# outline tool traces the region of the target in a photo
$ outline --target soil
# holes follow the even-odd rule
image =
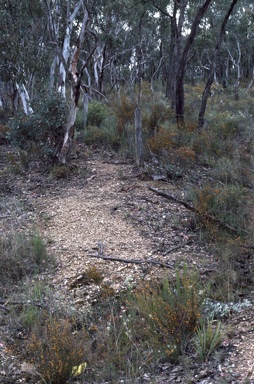
[[[47,243],[48,251],[56,257],[57,265],[53,273],[48,269],[39,278],[49,281],[53,291],[58,292],[58,300],[80,311],[86,311],[88,306],[96,302],[99,294],[99,287],[86,281],[85,271],[94,266],[103,273],[103,283],[118,291],[141,280],[147,280],[175,274],[177,268],[181,268],[185,265],[198,269],[202,278],[207,279],[218,268],[219,262],[201,239],[198,226],[193,217],[193,213],[182,205],[159,196],[147,187],[152,187],[166,192],[182,200],[187,198],[184,185],[180,180],[169,180],[159,177],[152,171],[137,168],[131,160],[122,160],[115,154],[107,150],[95,149],[90,152],[82,145],[79,149],[80,157],[73,161],[73,173],[66,178],[55,179],[41,172],[41,168],[15,175],[4,171],[9,165],[7,152],[12,148],[0,147],[0,164],[2,168],[0,187],[0,233],[27,230],[35,226]],[[161,373],[156,376],[145,376],[137,382],[175,383],[254,383],[254,291],[247,296],[253,306],[243,309],[240,313],[233,312],[224,324],[227,330],[222,346],[211,360],[203,364],[189,364],[185,359],[175,366],[164,364],[161,368]],[[15,344],[15,336],[6,335],[7,312],[0,309],[0,355],[6,363],[0,372],[0,383],[32,383],[37,381],[27,381],[27,370],[15,354],[9,354],[10,337]],[[250,261],[254,258],[251,248],[248,255]]]

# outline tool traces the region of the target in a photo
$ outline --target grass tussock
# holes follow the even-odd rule
[[[30,234],[26,235],[21,233],[13,233],[8,236],[0,238],[0,278],[1,286],[0,284],[1,293],[11,290],[13,286],[30,276],[43,270],[50,262],[50,258],[47,252],[45,243],[38,234]]]

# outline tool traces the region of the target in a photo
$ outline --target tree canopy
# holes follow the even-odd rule
[[[254,43],[253,36],[254,6],[250,0],[226,0],[219,2],[208,0],[130,0],[126,1],[62,0],[0,0],[0,11],[1,15],[0,38],[1,57],[0,66],[0,95],[1,105],[9,104],[14,115],[21,108],[25,114],[33,113],[32,100],[42,90],[49,93],[56,91],[61,93],[63,98],[67,98],[70,108],[70,113],[66,125],[63,145],[72,137],[78,103],[82,94],[90,98],[108,98],[112,92],[120,92],[124,88],[133,93],[142,82],[147,81],[153,91],[154,83],[159,84],[170,107],[175,113],[177,121],[184,125],[184,82],[189,81],[193,83],[200,81],[207,85],[203,100],[198,126],[202,128],[204,122],[205,100],[213,82],[223,88],[234,83],[236,99],[238,95],[238,85],[241,78],[251,82],[254,71],[253,61]],[[64,163],[65,156],[62,152],[61,158]]]

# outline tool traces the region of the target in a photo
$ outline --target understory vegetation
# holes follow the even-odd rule
[[[204,244],[217,258],[218,266],[208,279],[201,279],[199,273],[186,265],[176,271],[174,278],[170,278],[166,271],[164,280],[145,281],[116,294],[112,288],[103,285],[100,273],[96,268],[87,271],[88,277],[99,285],[102,293],[100,300],[85,313],[60,305],[48,282],[39,279],[39,273],[54,265],[54,258],[48,255],[44,241],[37,233],[12,233],[0,236],[0,294],[3,311],[7,312],[5,322],[13,332],[21,331],[24,335],[13,350],[35,367],[35,376],[44,384],[63,384],[79,378],[84,383],[103,381],[119,382],[123,377],[126,383],[147,373],[159,374],[165,362],[178,363],[184,356],[199,362],[209,361],[226,336],[225,318],[216,314],[216,306],[239,301],[240,294],[253,290],[254,271],[246,265],[246,259],[253,257],[253,221],[254,215],[253,196],[254,176],[253,123],[253,93],[240,90],[239,100],[235,100],[232,92],[226,89],[209,100],[205,128],[199,133],[196,128],[199,93],[198,86],[186,85],[186,122],[184,126],[177,126],[168,104],[159,93],[154,96],[148,84],[144,82],[141,102],[144,152],[145,163],[142,170],[152,177],[156,166],[156,173],[179,186],[183,193],[182,199],[193,208],[188,225],[195,234],[196,241]],[[116,96],[106,101],[90,101],[85,128],[81,106],[76,121],[76,143],[85,143],[89,151],[102,146],[126,158],[135,158],[134,121],[135,102],[133,97],[123,93],[120,98]],[[65,117],[64,105],[54,96],[45,98],[37,113],[26,118],[18,117],[0,125],[0,134],[19,148],[14,156],[10,154],[8,172],[21,173],[33,165],[33,160],[44,160],[48,152],[52,158]],[[49,179],[67,178],[73,171],[72,167],[55,165],[49,169]],[[206,314],[206,302],[208,298],[214,301],[214,310],[212,319]],[[76,146],[73,156],[76,160],[85,156]]]

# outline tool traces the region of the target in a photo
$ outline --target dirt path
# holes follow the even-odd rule
[[[116,285],[124,281],[130,274],[133,278],[138,277],[140,267],[129,264],[115,263],[92,258],[88,255],[95,254],[100,250],[101,254],[126,259],[135,259],[144,260],[153,253],[149,239],[142,237],[136,229],[125,217],[125,189],[135,188],[138,193],[145,194],[146,186],[141,182],[122,181],[120,175],[131,171],[132,166],[117,164],[106,162],[101,162],[97,157],[87,163],[92,173],[82,185],[69,186],[66,190],[62,190],[60,196],[42,198],[41,203],[43,214],[47,218],[46,228],[42,228],[44,236],[53,241],[49,248],[58,258],[60,262],[54,282],[66,284],[68,280],[79,274],[86,266],[95,265],[103,269],[106,278]]]
[[[124,285],[137,281],[142,278],[148,279],[165,274],[165,269],[153,266],[126,264],[93,258],[88,255],[97,254],[136,260],[157,260],[174,265],[187,262],[189,266],[199,267],[200,271],[215,268],[217,261],[203,249],[194,242],[166,255],[165,249],[174,248],[174,244],[188,243],[191,238],[190,231],[182,225],[188,218],[188,212],[181,207],[168,202],[148,191],[147,186],[152,185],[158,188],[165,188],[171,193],[179,193],[174,185],[161,182],[145,181],[133,177],[133,164],[118,164],[111,161],[104,161],[96,155],[87,165],[91,173],[83,183],[73,186],[69,186],[61,191],[60,196],[42,198],[41,203],[44,207],[43,213],[47,218],[47,226],[42,230],[45,237],[52,240],[50,250],[59,258],[59,265],[53,281],[54,285],[66,287],[89,266],[94,265],[103,272],[105,282],[115,289],[121,289]],[[240,315],[232,315],[233,328],[231,334],[232,340],[228,339],[224,343],[227,354],[212,367],[204,364],[202,368],[198,369],[193,378],[195,383],[244,383],[254,383],[254,333],[252,316],[254,308],[250,308]],[[88,292],[80,287],[72,291],[74,302],[82,306],[87,299],[93,300],[93,289],[90,285]],[[151,211],[156,211],[158,223],[163,222],[156,232],[153,227],[149,237],[148,230],[143,230],[147,224],[146,220],[151,220]],[[166,273],[172,273],[172,269],[168,269]]]
[[[173,183],[155,182],[138,174],[138,170],[130,163],[120,163],[109,155],[95,154],[82,166],[79,176],[71,177],[69,181],[57,181],[39,178],[35,175],[19,179],[19,189],[22,199],[31,205],[32,227],[34,217],[42,235],[47,241],[49,250],[57,259],[57,268],[52,277],[50,270],[46,275],[50,280],[54,290],[60,292],[61,296],[80,310],[85,309],[87,304],[95,300],[99,288],[94,285],[83,285],[79,283],[84,271],[93,266],[102,271],[105,283],[116,291],[141,279],[148,279],[174,273],[176,266],[186,263],[191,267],[197,267],[202,274],[217,267],[218,262],[205,248],[200,246],[196,235],[189,226],[190,213],[185,209],[156,195],[147,189],[148,185],[167,190],[171,193],[182,197],[182,191]],[[218,359],[194,368],[188,373],[192,379],[188,382],[204,384],[225,383],[254,383],[254,337],[253,306],[240,314],[233,314],[230,323],[231,328],[230,337],[226,339]],[[178,382],[183,384],[187,380],[184,367],[180,367],[177,374],[166,372],[158,379],[158,383]],[[22,226],[26,227],[27,221],[19,210],[15,223],[12,216],[1,221],[0,229],[14,223],[14,227]],[[149,263],[137,264],[128,264],[91,257],[91,255],[111,256],[129,260],[143,260]],[[149,261],[165,263],[172,268],[163,269],[150,264]],[[16,208],[19,209],[15,199]]]

